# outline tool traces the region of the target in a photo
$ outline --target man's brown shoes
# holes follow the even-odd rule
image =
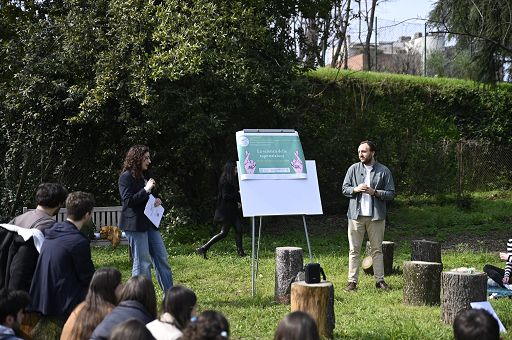
[[[348,282],[348,283],[344,290],[347,292],[357,291],[355,290],[357,290],[357,284],[354,282]]]
[[[380,281],[376,283],[376,288],[383,291],[389,291],[390,289],[389,285],[385,282],[384,281]]]

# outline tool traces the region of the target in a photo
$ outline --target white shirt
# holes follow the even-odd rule
[[[362,196],[360,202],[360,211],[359,215],[362,216],[372,216],[372,212],[373,208],[372,203],[372,198],[369,194],[365,193],[362,193]],[[371,172],[373,168],[373,165],[369,166],[368,165],[364,165],[365,171],[366,169],[365,181],[364,181],[367,186],[370,186]]]
[[[146,326],[152,334],[156,340],[174,340],[178,339],[182,336],[182,332],[173,324],[174,320],[173,316],[169,313],[165,313],[161,315],[160,319],[157,319],[147,324]]]

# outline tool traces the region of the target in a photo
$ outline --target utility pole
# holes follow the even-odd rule
[[[377,58],[378,50],[378,39],[377,22],[378,17],[375,17],[375,71],[378,71],[378,62]]]
[[[427,75],[427,21],[425,21],[424,26],[424,42],[423,61],[423,76],[426,77]]]

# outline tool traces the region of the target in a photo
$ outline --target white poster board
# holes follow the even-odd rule
[[[480,302],[471,302],[470,304],[473,310],[474,309],[483,309],[490,313],[498,322],[500,331],[506,333],[506,329],[505,328],[492,306],[488,301],[484,301]]]
[[[323,214],[316,170],[316,164],[314,160],[306,160],[306,164],[308,172],[307,178],[301,179],[289,179],[285,180],[267,179],[252,179],[240,180],[240,164],[238,163],[239,184],[242,203],[243,217],[266,216],[289,215],[318,215]]]

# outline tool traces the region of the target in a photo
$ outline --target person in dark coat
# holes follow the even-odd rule
[[[91,194],[83,192],[73,192],[66,198],[67,220],[61,223],[57,223],[45,232],[45,238],[36,267],[30,290],[32,301],[29,309],[41,313],[43,317],[55,318],[64,322],[76,306],[83,301],[88,291],[88,287],[95,270],[92,260],[89,239],[79,231],[83,225],[90,219],[94,205],[94,199]]]
[[[49,228],[55,224],[55,217],[58,213],[60,208],[64,203],[67,196],[67,191],[63,186],[57,183],[43,183],[38,186],[35,196],[37,206],[36,209],[28,211],[10,221],[9,224],[22,228],[31,229],[33,237],[29,238],[23,237],[16,232],[0,228],[0,262],[0,288],[8,288],[12,290],[22,290],[29,292],[30,287],[39,254],[39,250],[36,246],[36,239],[44,239],[44,232]]]
[[[220,240],[225,238],[230,230],[231,226],[235,226],[235,240],[237,248],[237,254],[240,256],[245,256],[242,243],[241,202],[237,177],[237,167],[235,161],[228,161],[224,166],[223,171],[220,177],[218,187],[218,194],[214,218],[214,222],[218,222],[222,223],[222,227],[221,232],[214,236],[204,245],[197,249],[197,252],[206,259],[206,254],[212,245]]]
[[[131,318],[136,319],[146,324],[152,321],[156,318],[156,294],[151,280],[144,276],[138,275],[130,278],[127,282],[122,291],[119,304],[104,319],[95,329],[91,336],[91,340],[104,340],[108,339],[114,327],[119,324]]]
[[[142,145],[135,145],[130,148],[124,160],[122,171],[118,181],[119,191],[122,202],[122,211],[119,225],[126,235],[132,252],[133,259],[132,276],[141,275],[151,278],[151,266],[153,262],[158,282],[164,292],[173,286],[172,270],[168,261],[168,254],[160,232],[144,213],[145,207],[151,193],[156,197],[155,206],[162,205],[161,199],[154,194],[156,183],[155,179],[148,176],[148,168],[151,163],[149,148]]]

